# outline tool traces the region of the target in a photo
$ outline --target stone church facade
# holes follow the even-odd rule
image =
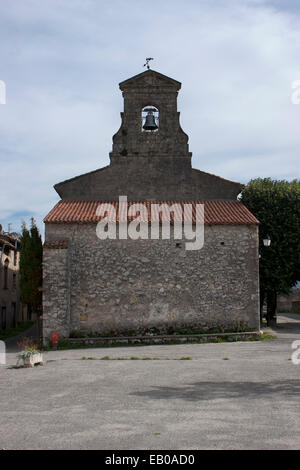
[[[113,138],[113,146],[108,166],[57,184],[55,188],[61,199],[45,219],[44,272],[44,307],[43,318],[44,338],[46,342],[54,331],[67,338],[73,330],[90,334],[110,334],[145,333],[151,331],[169,332],[177,328],[208,328],[218,326],[229,328],[241,324],[251,329],[259,329],[258,238],[258,220],[236,199],[243,185],[192,168],[187,136],[180,127],[177,97],[181,83],[152,70],[148,70],[121,83],[120,87],[124,100],[124,110],[121,114],[121,127]],[[178,205],[190,204],[194,211],[197,204],[204,203],[204,247],[198,250],[186,251],[184,240],[175,239],[172,230],[170,239],[98,239],[96,231],[100,218],[97,208],[103,203],[109,203],[119,212],[119,196],[126,196],[128,209],[135,202],[144,203],[148,207],[152,202]],[[153,128],[147,129],[148,123],[152,123]],[[131,222],[126,214],[126,224]]]

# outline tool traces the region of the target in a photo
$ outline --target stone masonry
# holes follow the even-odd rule
[[[110,165],[55,185],[56,190],[62,199],[75,200],[89,200],[118,201],[119,195],[126,194],[129,200],[137,201],[148,200],[178,201],[207,200],[230,200],[235,199],[242,189],[242,185],[192,168],[187,136],[181,128],[177,108],[177,95],[182,84],[151,69],[119,84],[124,98],[124,110],[121,114],[122,121],[120,129],[113,137],[113,148],[110,154]],[[144,107],[151,105],[159,108],[159,128],[157,133],[141,132],[142,124],[141,112]]]
[[[26,311],[20,300],[20,288],[19,284],[20,280],[20,269],[19,265],[20,259],[20,240],[9,234],[2,233],[0,225],[0,329],[15,328],[18,322],[24,321],[24,314]]]
[[[99,240],[96,235],[96,226],[92,224],[48,224],[47,229],[47,239],[70,239],[67,249],[51,247],[44,250],[45,295],[47,299],[44,305],[44,334],[47,338],[55,330],[65,337],[72,331],[96,332],[100,334],[130,332],[142,333],[153,327],[163,332],[176,327],[206,328],[219,325],[229,328],[241,323],[255,329],[259,329],[258,304],[258,226],[206,226],[204,248],[196,251],[185,251],[183,241],[173,240]]]
[[[119,84],[124,100],[124,110],[121,114],[121,127],[114,136],[110,162],[108,166],[57,184],[55,188],[62,200],[45,218],[44,275],[43,295],[44,299],[43,325],[45,342],[55,330],[64,338],[74,331],[91,334],[144,334],[153,331],[167,333],[179,328],[203,329],[213,327],[232,328],[239,325],[252,329],[259,329],[258,240],[258,222],[244,206],[236,201],[243,185],[192,168],[187,136],[180,127],[177,97],[181,83],[152,70],[148,70]],[[141,240],[99,239],[96,235],[96,221],[93,207],[102,201],[118,201],[119,196],[127,196],[128,201],[163,201],[167,202],[206,201],[211,211],[205,225],[204,248],[186,252],[184,240]],[[154,106],[159,112],[158,128],[155,132],[143,131],[143,108]]]

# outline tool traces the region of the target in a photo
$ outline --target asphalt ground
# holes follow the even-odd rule
[[[53,351],[44,353],[44,366],[16,369],[16,341],[10,341],[7,345],[7,364],[0,367],[0,449],[115,449],[120,450],[137,449],[183,450],[208,449],[298,449],[300,445],[300,365],[295,365],[291,359],[293,341],[300,340],[300,315],[285,314],[279,317],[278,327],[270,332],[276,335],[276,339],[255,342],[138,346]]]

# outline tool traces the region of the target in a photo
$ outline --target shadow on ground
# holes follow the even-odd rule
[[[271,398],[276,395],[276,397],[281,396],[284,398],[300,398],[300,381],[296,380],[287,380],[285,381],[277,381],[271,383],[265,382],[253,383],[255,382],[199,382],[188,385],[184,387],[155,387],[151,390],[133,393],[131,395],[161,400],[168,399],[179,399],[187,401],[195,401],[225,399],[239,398],[254,399],[260,399]]]

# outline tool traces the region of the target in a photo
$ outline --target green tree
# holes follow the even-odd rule
[[[242,192],[241,202],[260,220],[259,242],[260,254],[260,288],[261,308],[264,301],[267,300],[267,324],[276,317],[277,301],[277,295],[281,293],[288,294],[290,290],[300,278],[300,250],[299,246],[300,232],[300,181],[296,180],[290,182],[283,180],[279,181],[268,178],[263,179],[259,178],[250,181]],[[262,241],[268,234],[271,238],[271,246],[265,248]]]
[[[41,289],[42,285],[42,241],[34,219],[32,217],[30,231],[23,222],[22,229],[20,261],[20,295],[22,303],[26,304],[28,309],[36,313],[39,317],[42,312],[42,293]]]

